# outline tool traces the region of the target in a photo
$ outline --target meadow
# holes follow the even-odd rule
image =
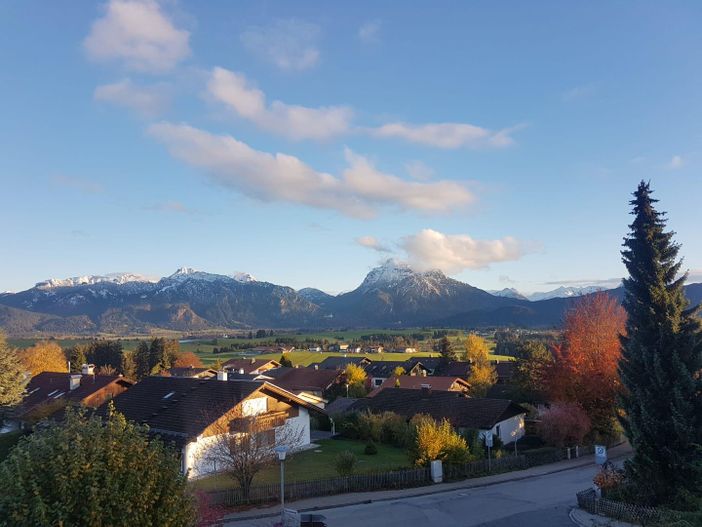
[[[399,336],[408,337],[421,335],[424,340],[418,340],[417,353],[387,353],[359,354],[359,356],[366,356],[375,361],[403,361],[413,357],[435,357],[439,354],[431,349],[433,330],[415,329],[397,330],[375,329],[304,332],[298,331],[281,331],[265,337],[249,339],[245,336],[217,337],[206,336],[180,340],[180,351],[196,353],[205,365],[211,366],[233,358],[254,357],[245,349],[270,344],[277,338],[294,339],[295,350],[285,355],[296,365],[306,366],[332,356],[344,356],[348,354],[335,352],[311,352],[307,350],[309,342],[313,342],[333,344],[339,342],[359,341],[376,337]],[[119,337],[125,351],[133,351],[141,340],[149,340],[152,336]],[[462,348],[462,340],[466,335],[466,331],[449,330],[449,337],[459,355]],[[88,338],[56,338],[56,342],[65,349],[77,344],[89,342]],[[8,339],[10,345],[19,348],[27,348],[41,339]],[[255,355],[256,358],[280,360],[280,353]],[[503,361],[512,360],[509,356],[491,354],[491,359]],[[494,341],[491,336],[486,336],[491,349],[494,349]],[[214,353],[224,347],[227,351]],[[231,345],[239,349],[230,351]]]

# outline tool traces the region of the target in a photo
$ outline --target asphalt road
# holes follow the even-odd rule
[[[479,488],[456,490],[443,493],[328,509],[318,511],[326,517],[329,527],[414,527],[434,526],[449,527],[455,526],[524,527],[564,527],[573,525],[567,514],[575,504],[575,493],[591,485],[596,469],[594,464],[556,473]],[[268,518],[227,524],[234,526],[271,526],[276,520]]]

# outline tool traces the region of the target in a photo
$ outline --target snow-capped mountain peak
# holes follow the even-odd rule
[[[72,287],[82,285],[93,285],[101,283],[111,283],[120,285],[132,282],[142,282],[151,283],[155,280],[138,274],[130,273],[111,273],[104,275],[89,275],[73,277],[61,279],[53,278],[37,283],[35,287],[39,289],[51,289],[61,287]]]
[[[515,299],[526,300],[527,298],[517,290],[514,288],[505,288],[501,290],[488,290],[489,293],[495,296],[506,298],[511,298]]]
[[[249,273],[243,272],[235,272],[229,276],[235,280],[235,281],[243,283],[248,283],[257,281],[255,277]]]
[[[578,287],[572,286],[561,286],[551,291],[543,292],[536,292],[528,295],[528,299],[532,301],[546,300],[556,298],[568,298],[577,297],[606,290],[607,288],[600,286],[582,286]]]
[[[360,287],[363,288],[397,282],[414,274],[414,272],[408,264],[391,259],[388,259],[379,266],[374,268],[368,273]]]

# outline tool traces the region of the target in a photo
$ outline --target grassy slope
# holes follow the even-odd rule
[[[357,466],[356,473],[384,471],[411,466],[406,450],[382,444],[377,444],[378,454],[371,456],[364,454],[365,442],[342,439],[328,439],[317,441],[319,447],[293,455],[285,462],[286,482],[311,480],[338,477],[335,467],[335,458],[341,451],[349,450],[356,454],[359,461]],[[208,491],[225,489],[236,485],[228,476],[216,475],[194,482],[194,487]],[[279,483],[279,464],[267,468],[256,476],[253,484]]]

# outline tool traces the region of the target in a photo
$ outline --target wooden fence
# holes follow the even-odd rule
[[[349,476],[318,480],[294,482],[285,485],[285,499],[291,501],[320,496],[357,492],[393,489],[406,488],[428,485],[431,481],[429,467],[384,472],[361,474]],[[237,506],[247,504],[257,504],[280,501],[280,485],[276,483],[251,487],[247,498],[240,488],[231,489],[210,493],[210,497],[214,505]]]
[[[577,494],[578,507],[592,514],[596,514],[623,521],[643,525],[648,525],[660,522],[662,518],[661,513],[654,508],[639,506],[615,501],[599,497],[594,489],[588,489]]]
[[[285,499],[291,501],[319,496],[358,492],[417,487],[431,484],[430,468],[425,467],[398,470],[394,471],[361,474],[343,477],[289,483],[285,485]],[[498,459],[484,459],[458,465],[443,464],[444,481],[453,481],[518,470],[588,455],[594,452],[593,447],[579,447],[567,449],[549,448],[539,452],[516,455],[506,455]],[[280,501],[280,483],[262,485],[252,486],[247,497],[239,487],[210,493],[211,502],[215,505],[237,506],[248,504],[259,504]]]

